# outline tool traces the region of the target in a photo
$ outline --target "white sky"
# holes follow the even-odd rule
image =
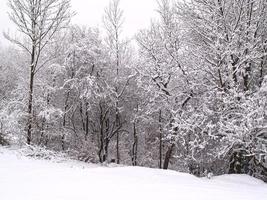
[[[121,7],[124,11],[124,16],[125,20],[123,28],[124,35],[128,37],[132,37],[139,29],[146,28],[150,23],[152,17],[156,15],[155,11],[157,7],[157,0],[120,0]],[[102,20],[103,15],[105,7],[107,7],[109,3],[109,0],[72,0],[72,9],[77,13],[72,22],[76,24],[88,26],[95,26],[101,28],[103,27]],[[13,32],[12,28],[12,24],[9,19],[7,12],[8,12],[7,4],[7,0],[0,0],[0,43],[5,43],[1,32],[10,30],[11,34]]]

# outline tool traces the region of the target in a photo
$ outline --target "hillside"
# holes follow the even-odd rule
[[[209,178],[197,178],[191,175],[176,172],[137,167],[104,167],[96,165],[80,163],[76,161],[66,160],[38,160],[26,157],[14,150],[8,150],[0,147],[0,200],[89,200],[93,199],[102,200],[120,200],[125,199],[129,200],[133,199],[146,200],[150,199],[157,200],[256,200],[267,200],[267,185],[261,181],[245,175],[227,175]]]

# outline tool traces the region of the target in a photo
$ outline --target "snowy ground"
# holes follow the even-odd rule
[[[202,178],[201,179],[190,175],[171,171],[166,171],[137,167],[102,167],[95,165],[89,165],[71,161],[66,161],[59,163],[54,161],[38,160],[27,158],[16,152],[0,148],[0,199],[3,200],[267,200],[267,185],[261,181],[244,175],[226,175],[210,179]]]

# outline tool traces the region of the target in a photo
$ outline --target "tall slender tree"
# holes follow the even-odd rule
[[[11,20],[15,25],[22,36],[16,37],[12,37],[8,34],[4,34],[7,39],[21,48],[26,51],[30,61],[29,66],[30,73],[29,80],[29,90],[28,109],[27,140],[27,144],[31,144],[32,138],[32,130],[33,126],[32,122],[33,114],[33,104],[34,82],[35,77],[37,72],[44,66],[46,62],[41,63],[40,60],[41,55],[44,49],[52,40],[55,34],[63,28],[67,26],[70,21],[72,14],[70,10],[70,0],[9,0],[8,5],[10,9],[9,15]]]
[[[116,110],[115,117],[115,124],[116,128],[120,127],[121,126],[119,108],[119,100],[120,96],[119,85],[119,74],[121,62],[121,37],[120,39],[123,20],[123,12],[120,8],[119,3],[120,5],[120,0],[113,0],[106,9],[105,12],[104,20],[104,24],[106,28],[108,37],[108,43],[111,50],[111,54],[113,55],[114,59],[116,75],[115,86],[116,99],[115,106]],[[117,132],[116,137],[116,160],[118,164],[120,163],[119,142],[120,138],[119,137],[119,132]]]

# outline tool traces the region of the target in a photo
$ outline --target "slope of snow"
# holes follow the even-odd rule
[[[227,175],[211,178],[213,179],[199,178],[186,174],[173,171],[166,171],[137,167],[115,167],[111,168],[94,165],[88,165],[73,161],[65,161],[60,163],[51,161],[30,159],[12,151],[0,148],[0,199],[3,200],[123,200],[206,200],[267,200],[267,185],[261,181],[245,175]]]

